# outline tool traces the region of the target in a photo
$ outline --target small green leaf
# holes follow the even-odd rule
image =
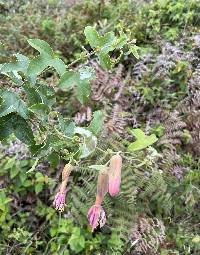
[[[40,154],[41,156],[43,151],[47,152],[49,148],[49,144],[43,143],[41,144],[34,144],[29,147],[30,150],[33,156],[37,156],[40,157]],[[46,157],[46,154],[45,155]]]
[[[17,176],[17,175],[20,171],[20,168],[15,165],[11,168],[10,173],[10,178],[12,179]]]
[[[53,152],[48,156],[48,159],[52,168],[57,168],[58,164],[59,166],[60,159],[59,155],[57,153]]]
[[[80,146],[81,155],[80,158],[84,158],[88,157],[91,153],[93,153],[97,145],[97,138],[95,136],[91,136],[89,137],[85,137],[84,140],[84,144],[83,142]]]
[[[115,49],[114,44],[115,40],[116,42],[116,37],[113,32],[109,32],[107,33],[103,36],[99,35],[99,34],[94,27],[88,26],[87,26],[84,31],[86,38],[92,48],[99,48],[102,54],[105,54],[109,52],[114,50]]]
[[[40,55],[31,60],[28,69],[28,75],[35,78],[35,77],[41,73],[48,67],[53,67],[57,71],[60,76],[65,72],[65,66],[64,62],[60,59],[54,56],[54,52],[53,51],[48,43],[42,40],[38,39],[32,39],[28,40],[28,42],[31,46],[40,52]]]
[[[20,71],[24,73],[26,73],[28,66],[30,61],[29,61],[28,57],[27,57],[23,55],[18,53],[18,54],[13,55],[16,57],[17,61],[14,63],[6,63],[2,65],[0,69],[0,73],[10,73],[16,71],[18,73]]]
[[[28,68],[28,72],[27,70],[29,76],[34,77],[35,77],[44,71],[49,65],[49,61],[50,61],[49,57],[43,56],[44,55],[40,55],[31,60]]]
[[[76,253],[80,253],[85,247],[85,240],[84,236],[81,235],[79,227],[78,229],[76,226],[73,230],[72,234],[68,242],[68,243],[70,246],[71,250],[75,252]]]
[[[55,93],[54,89],[46,85],[42,84],[36,84],[35,87],[42,100],[42,103],[46,105],[50,108],[56,101],[55,97]]]
[[[11,169],[12,167],[16,165],[16,160],[14,156],[13,158],[9,158],[4,166],[4,169],[7,170]]]
[[[75,125],[75,123],[70,121],[71,120],[66,120],[61,116],[59,116],[59,125],[62,131],[66,136],[71,137],[74,135]]]
[[[80,76],[80,80],[89,80],[87,81],[91,80],[94,80],[96,77],[94,68],[87,66],[84,67],[79,69]]]
[[[28,84],[24,84],[23,87],[27,95],[30,105],[36,104],[38,103],[42,103],[42,99],[41,99],[40,95],[36,89],[36,87],[34,87]]]
[[[39,182],[35,184],[35,190],[36,194],[40,193],[43,189],[44,184],[41,182]]]
[[[98,47],[102,45],[102,38],[99,34],[94,27],[88,26],[86,28],[85,26],[84,33],[85,35],[87,40],[92,48],[94,48]]]
[[[104,45],[109,44],[109,45],[113,44],[116,40],[116,36],[115,36],[114,32],[108,32],[102,37],[104,38],[103,42],[104,40]]]
[[[146,138],[146,136],[144,132],[140,129],[132,129],[131,132],[137,139],[141,140]]]
[[[104,121],[104,115],[102,111],[95,111],[93,114],[93,119],[88,128],[94,135],[96,135],[102,130]]]
[[[143,149],[148,147],[149,146],[150,146],[158,140],[156,136],[154,135],[156,134],[149,135],[151,136],[146,136],[142,130],[138,129],[134,129],[131,131],[133,134],[137,139],[135,142],[131,143],[128,147],[128,151],[132,152],[135,151]]]
[[[29,39],[28,42],[33,48],[40,52],[41,55],[50,56],[53,58],[54,56],[53,50],[52,49],[48,43],[42,40],[38,39]]]
[[[66,72],[62,75],[58,86],[59,86],[59,88],[68,90],[72,88],[76,85],[77,85],[77,83],[79,79],[79,74],[75,72],[71,71],[68,71]]]
[[[98,56],[100,63],[101,66],[106,70],[110,70],[112,66],[112,61],[109,55],[104,53],[99,53]]]
[[[47,121],[48,120],[48,116],[49,110],[48,106],[42,103],[38,103],[40,104],[35,104],[30,107],[29,110],[36,115],[39,119],[43,121]]]
[[[81,80],[83,81],[78,81],[76,89],[76,96],[80,103],[82,104],[86,104],[88,101],[89,97],[91,93],[91,89],[90,82],[86,80]]]
[[[13,112],[17,112],[20,116],[26,119],[28,118],[28,110],[25,103],[20,99],[18,95],[10,91],[1,91],[0,89],[0,97],[2,98],[2,102],[0,102],[0,117],[2,117],[8,114]]]
[[[81,154],[80,158],[84,158],[89,156],[95,149],[97,145],[97,140],[96,136],[93,135],[90,131],[80,127],[76,127],[75,129],[75,133],[80,134],[84,139],[84,141],[80,144],[80,148]]]
[[[48,65],[53,67],[57,72],[60,76],[62,76],[66,70],[66,68],[65,64],[62,60],[58,58],[56,58],[52,59],[51,61],[49,61]]]
[[[117,39],[113,32],[109,32],[107,33],[103,36],[103,38],[102,43],[100,51],[102,54],[106,54],[114,50],[115,48],[115,46],[114,46]]]
[[[2,140],[6,138],[12,134],[14,134],[17,138],[23,142],[28,145],[32,145],[35,143],[33,133],[27,122],[20,116],[14,113],[11,113],[5,116],[0,119],[0,140]]]
[[[125,44],[127,43],[128,39],[128,38],[125,34],[121,34],[119,38],[116,40],[115,39],[114,45],[115,49],[122,49]]]
[[[25,188],[30,187],[33,185],[31,180],[25,180],[23,183],[23,187],[27,187]]]
[[[139,56],[138,51],[139,47],[135,45],[134,45],[130,47],[129,52],[130,53],[132,53],[135,58],[138,59],[141,57]]]
[[[44,183],[45,177],[41,172],[36,172],[35,176],[36,178],[36,182],[40,182]]]
[[[91,88],[89,80],[90,79],[80,79],[80,74],[72,71],[68,71],[64,73],[60,80],[59,87],[65,90],[65,89],[68,90],[74,88],[75,88],[77,98],[81,104],[85,104],[87,102],[91,92]],[[83,76],[81,77],[83,78]]]

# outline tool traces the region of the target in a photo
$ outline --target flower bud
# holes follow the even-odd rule
[[[110,195],[112,196],[116,196],[119,192],[120,191],[121,177],[122,159],[122,157],[118,154],[113,156],[112,156],[110,160],[110,164],[108,174],[109,178],[109,182],[108,189]]]
[[[97,196],[101,198],[102,198],[102,202],[104,197],[108,191],[108,169],[104,169],[106,170],[100,172],[98,177],[97,186]]]

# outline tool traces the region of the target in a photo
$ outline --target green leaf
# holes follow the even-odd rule
[[[25,103],[20,99],[18,95],[10,91],[0,91],[0,97],[2,98],[2,102],[0,102],[0,117],[2,117],[8,114],[13,112],[17,112],[19,115],[25,119],[29,118],[28,117],[28,110]]]
[[[37,91],[40,96],[42,100],[42,103],[46,105],[47,105],[50,109],[55,102],[56,102],[55,93],[54,89],[46,85],[42,84],[36,84],[35,86]]]
[[[5,195],[7,194],[5,193],[4,189],[1,189],[0,192],[0,210],[4,212],[5,210],[7,212],[8,207],[6,207],[6,203],[7,204],[13,200]]]
[[[64,73],[66,69],[64,62],[60,59],[59,58],[49,59],[50,58],[42,55],[40,55],[31,60],[30,64],[28,68],[28,75],[34,77],[42,73],[46,68],[51,67],[55,68],[55,69],[60,76],[62,76]]]
[[[96,135],[102,130],[104,121],[104,115],[102,111],[95,111],[93,114],[93,119],[88,128],[94,135]]]
[[[40,52],[41,55],[50,56],[53,58],[54,56],[53,50],[52,49],[48,43],[42,40],[38,39],[29,39],[28,42],[33,48]]]
[[[114,48],[117,49],[122,49],[125,44],[127,43],[128,39],[128,38],[125,34],[121,34],[119,38],[116,40],[115,40],[114,44]]]
[[[57,153],[53,152],[48,156],[48,159],[52,168],[57,168],[58,164],[59,166],[60,159],[59,155]]]
[[[158,140],[156,136],[154,135],[156,134],[149,135],[151,136],[146,136],[142,130],[138,129],[133,129],[135,130],[132,130],[133,135],[137,138],[137,140],[129,145],[128,147],[128,151],[132,152],[135,151],[143,149],[148,147],[149,146],[150,146]]]
[[[103,38],[103,42],[100,50],[100,53],[105,54],[110,53],[108,52],[114,51],[115,47],[115,42],[116,44],[117,39],[113,32],[109,32],[105,34]]]
[[[141,140],[146,138],[146,136],[144,132],[140,129],[132,129],[131,132],[137,139]]]
[[[109,45],[113,44],[116,40],[117,39],[114,33],[115,32],[110,32],[106,33],[103,37],[104,47],[106,44]]]
[[[65,64],[62,60],[58,58],[56,58],[52,59],[51,61],[49,61],[48,65],[54,68],[60,76],[62,76],[66,70],[66,68]]]
[[[89,26],[85,28],[85,35],[90,45],[93,49],[97,47],[98,52],[97,55],[99,59],[100,63],[103,68],[107,70],[111,69],[113,63],[108,53],[113,51],[116,49],[122,49],[127,42],[128,40],[127,36],[123,33],[119,36],[121,37],[116,37],[114,33],[113,32],[109,32],[104,35],[105,36],[100,36],[99,34],[94,27]]]
[[[75,127],[75,123],[70,121],[71,120],[66,120],[61,116],[59,116],[59,124],[60,128],[64,134],[65,135],[69,137],[72,137],[74,134]]]
[[[16,84],[20,86],[23,84],[22,78],[20,74],[17,72],[23,72],[25,75],[27,72],[28,66],[30,61],[29,60],[27,57],[21,54],[15,54],[14,56],[16,57],[17,61],[13,63],[9,63],[1,64],[0,67],[0,73],[1,73],[7,76],[12,79],[12,81]]]
[[[36,194],[40,193],[43,189],[44,184],[41,182],[39,182],[35,184],[35,190]]]
[[[36,87],[34,87],[28,84],[24,84],[23,87],[27,95],[30,105],[36,104],[38,103],[42,103],[42,97],[41,99],[40,95],[36,89]]]
[[[75,129],[75,133],[80,134],[84,139],[84,140],[80,145],[80,150],[81,154],[80,158],[84,158],[89,156],[95,149],[97,145],[97,140],[96,136],[93,135],[90,131],[80,127],[76,127]]]
[[[80,80],[89,80],[87,81],[91,80],[94,80],[96,77],[94,68],[87,66],[83,67],[79,69],[80,76]]]
[[[41,73],[48,67],[53,67],[57,71],[60,76],[65,72],[66,68],[64,62],[60,59],[54,56],[54,53],[49,44],[42,40],[38,39],[31,39],[27,41],[31,46],[40,52],[40,55],[31,60],[31,61],[28,68],[28,75],[32,76],[30,77],[35,77]]]
[[[116,37],[114,33],[113,32],[109,32],[104,35],[104,36],[99,35],[99,34],[94,27],[88,26],[87,26],[84,31],[86,38],[92,48],[100,48],[100,50],[101,52],[106,54],[107,53],[114,50],[115,49],[114,44],[115,40],[116,42]]]
[[[112,66],[112,61],[109,55],[104,53],[99,53],[98,56],[100,63],[101,66],[106,70],[110,70]]]
[[[78,79],[79,81],[79,74],[75,72],[71,71],[68,71],[64,73],[61,77],[60,81],[58,85],[61,89],[64,89],[68,90],[72,88],[76,85],[77,85]]]
[[[29,106],[29,110],[33,113],[42,121],[48,121],[48,116],[49,110],[48,106],[42,103],[38,103],[40,104],[35,104],[30,107]]]
[[[11,113],[5,116],[0,119],[0,140],[3,140],[12,134],[13,134],[20,140],[24,143],[28,145],[32,145],[35,143],[33,134],[31,129],[26,121],[20,116],[14,113]]]
[[[134,45],[132,46],[131,46],[128,53],[132,53],[135,58],[138,59],[141,57],[139,56],[138,51],[139,47],[135,45]]]
[[[49,144],[43,143],[41,144],[34,144],[30,146],[30,150],[34,157],[35,156],[40,157],[40,154],[41,156],[43,151],[48,152],[49,146]],[[46,156],[46,155],[47,154],[43,155]]]
[[[89,137],[85,137],[84,142],[84,143],[80,145],[80,148],[81,154],[80,158],[84,158],[88,157],[91,153],[93,153],[97,145],[97,138],[95,136],[91,136]]]
[[[7,75],[16,85],[21,86],[23,83],[22,77],[19,75],[17,71],[15,71],[11,72],[6,74],[6,72],[5,75]]]
[[[10,178],[12,179],[17,176],[20,171],[20,168],[16,165],[15,165],[11,168],[10,173]]]
[[[94,27],[88,26],[86,28],[85,26],[84,33],[85,35],[87,40],[92,48],[94,48],[98,47],[102,45],[102,38],[99,34]]]
[[[90,79],[80,79],[80,74],[72,71],[66,71],[62,76],[60,80],[59,87],[65,90],[67,90],[71,89],[75,87],[76,95],[77,98],[81,104],[85,104],[87,102],[91,92],[91,88],[89,80]],[[83,78],[83,76],[81,77]]]
[[[9,158],[4,166],[4,169],[7,170],[11,169],[15,164],[16,166],[16,160],[14,156],[13,158]]]
[[[27,70],[29,76],[34,77],[35,77],[43,72],[49,65],[49,61],[50,61],[49,57],[44,56],[40,55],[36,57],[30,61],[30,64],[28,68],[28,72]]]
[[[88,101],[89,97],[91,93],[91,89],[90,82],[86,80],[81,80],[83,81],[78,81],[76,88],[76,96],[80,103],[82,104],[86,104]]]
[[[0,73],[10,73],[15,71],[17,72],[22,71],[20,72],[26,73],[29,63],[30,62],[28,57],[27,57],[23,55],[18,53],[18,54],[13,55],[16,57],[17,61],[14,63],[6,63],[1,66]]]
[[[71,250],[77,253],[81,252],[85,247],[85,240],[84,236],[81,235],[80,230],[79,228],[75,227],[73,230],[72,234],[68,242],[68,243],[70,246]]]

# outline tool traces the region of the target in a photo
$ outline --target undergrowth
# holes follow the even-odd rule
[[[32,47],[27,47],[27,38],[38,38],[46,40],[55,50],[56,55],[68,63],[79,57],[85,42],[83,30],[86,25],[94,25],[101,34],[110,31],[117,31],[123,28],[131,39],[137,38],[138,52],[140,56],[139,60],[132,56],[123,56],[120,63],[111,71],[104,71],[96,58],[86,64],[96,70],[96,80],[91,81],[91,96],[89,101],[82,105],[74,98],[75,92],[56,89],[56,100],[55,109],[66,117],[72,118],[77,125],[88,126],[92,119],[92,112],[101,109],[106,115],[103,132],[99,139],[98,147],[94,154],[77,165],[69,180],[67,200],[67,207],[62,215],[52,207],[53,197],[60,179],[64,162],[62,160],[60,167],[56,167],[55,157],[50,164],[44,160],[32,171],[27,173],[35,163],[26,147],[12,137],[7,143],[1,145],[0,170],[0,254],[53,254],[57,255],[82,254],[178,255],[200,254],[199,208],[200,178],[199,146],[200,138],[200,83],[199,70],[200,50],[199,19],[200,3],[196,0],[188,2],[183,0],[127,1],[81,1],[73,5],[66,1],[4,1],[0,3],[0,41],[0,63],[12,61],[11,54],[17,52],[33,55]],[[131,157],[128,153],[123,154],[122,183],[120,195],[113,199],[106,195],[104,202],[107,218],[106,226],[92,233],[88,225],[86,216],[89,208],[94,203],[98,171],[88,167],[92,165],[101,165],[107,163],[111,151],[126,151],[133,139],[130,132],[131,128],[142,128],[147,135],[155,134],[159,139],[155,146],[135,153]],[[40,76],[40,82],[48,82],[54,89],[59,76],[51,70]],[[0,84],[1,88],[10,86],[10,80],[3,78]],[[87,52],[91,50],[90,46],[86,46]],[[54,126],[56,120],[50,119]],[[73,148],[75,144],[71,143],[69,148]],[[79,65],[75,63],[75,72]]]

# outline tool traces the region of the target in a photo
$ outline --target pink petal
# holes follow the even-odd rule
[[[101,213],[100,226],[101,227],[103,227],[105,225],[106,221],[106,215],[104,210],[102,207]]]
[[[109,180],[109,193],[111,196],[115,196],[119,193],[120,189],[121,178],[116,178],[113,180]]]
[[[54,200],[53,204],[56,210],[60,210],[62,211],[64,210],[65,202],[65,194],[61,193],[57,193]]]
[[[89,216],[88,220],[89,218],[89,222],[93,230],[98,226],[99,212],[99,207],[95,206],[93,206],[89,211],[88,216]]]
[[[92,228],[93,231],[100,223],[100,227],[104,226],[106,221],[106,217],[105,212],[101,206],[93,205],[95,206],[93,206],[89,209],[87,217],[88,217],[89,223]]]

